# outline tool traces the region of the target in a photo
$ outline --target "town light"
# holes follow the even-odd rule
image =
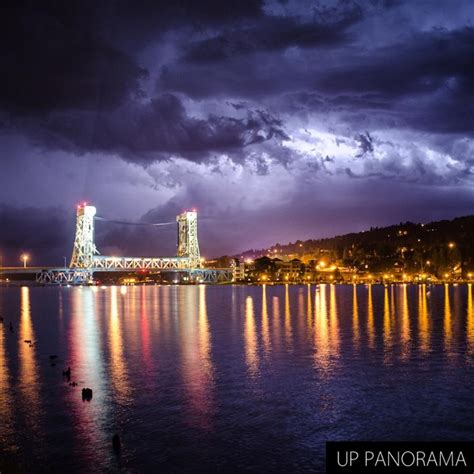
[[[448,245],[448,247],[452,249],[453,248],[455,247],[455,243],[454,242],[450,242]]]
[[[29,260],[29,256],[26,254],[22,254],[21,259],[23,262],[24,268],[28,267],[27,266],[27,261]]]

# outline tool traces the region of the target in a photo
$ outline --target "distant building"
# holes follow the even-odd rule
[[[232,274],[233,276],[233,281],[243,281],[245,278],[245,263],[240,261],[238,258],[233,258],[231,261]]]

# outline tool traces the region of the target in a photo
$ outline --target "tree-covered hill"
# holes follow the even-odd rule
[[[382,228],[375,227],[363,232],[341,235],[330,238],[291,242],[285,245],[277,244],[267,249],[246,251],[240,256],[253,258],[263,255],[284,258],[300,258],[306,262],[323,259],[347,267],[377,272],[398,269],[405,271],[425,272],[437,275],[448,272],[474,272],[474,216],[466,216],[453,219],[421,224],[409,222]]]

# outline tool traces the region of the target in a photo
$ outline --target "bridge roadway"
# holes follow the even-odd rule
[[[40,271],[53,271],[51,270],[61,271],[68,270],[68,268],[62,267],[53,267],[43,266],[39,267],[29,266],[25,268],[24,266],[18,267],[4,267],[0,266],[0,274],[11,273],[15,274],[16,273],[25,274],[23,273],[29,274],[36,273]]]

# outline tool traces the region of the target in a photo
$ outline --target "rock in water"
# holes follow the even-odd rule
[[[112,442],[113,448],[115,452],[119,452],[121,449],[121,443],[120,438],[118,434],[114,434],[112,438]]]
[[[82,391],[82,397],[83,401],[89,401],[92,399],[93,393],[92,389],[88,388],[83,388]]]

